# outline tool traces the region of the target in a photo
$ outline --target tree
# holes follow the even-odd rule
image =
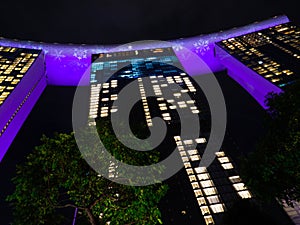
[[[51,138],[43,136],[41,140],[42,144],[34,149],[32,153],[28,155],[25,163],[17,166],[17,173],[13,180],[16,188],[13,194],[6,198],[14,206],[14,224],[52,224],[67,224],[66,219],[62,214],[62,209],[69,208],[77,208],[82,217],[77,224],[107,224],[109,221],[111,225],[116,224],[155,224],[162,223],[158,203],[166,193],[167,187],[160,183],[152,185],[139,187],[129,186],[118,184],[107,179],[97,174],[86,162],[82,157],[79,151],[73,134],[56,134]],[[111,135],[108,128],[102,125],[100,136],[105,134],[107,142],[111,147],[120,145]],[[133,164],[147,158],[144,158],[136,156],[136,158],[129,158]],[[122,152],[126,152],[125,147],[118,147],[119,154],[126,158]],[[151,157],[152,159],[159,160],[157,153],[154,153],[156,157]]]
[[[241,174],[245,182],[251,189],[254,194],[260,199],[268,201],[275,198],[286,201],[291,206],[293,200],[300,200],[300,126],[300,82],[295,82],[287,87],[282,94],[277,94],[272,93],[267,97],[268,111],[268,116],[266,120],[267,131],[265,135],[259,142],[254,152],[242,160],[241,167]]]

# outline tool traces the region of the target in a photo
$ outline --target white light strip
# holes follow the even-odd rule
[[[97,118],[99,102],[99,96],[101,85],[102,84],[98,84],[94,85],[91,85],[91,91],[90,102],[89,117],[90,119],[94,119]],[[95,123],[90,123],[90,125],[95,125]]]
[[[145,92],[145,90],[142,80],[142,78],[138,78],[139,88],[140,92],[143,105],[146,121],[148,126],[153,126],[152,119],[150,113],[148,104],[147,99]],[[152,79],[156,77],[152,76],[150,78]]]

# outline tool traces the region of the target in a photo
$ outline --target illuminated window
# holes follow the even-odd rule
[[[189,175],[194,174],[193,169],[189,168],[190,169],[186,169],[187,174]]]
[[[241,182],[241,180],[240,176],[233,176],[229,177],[229,178],[232,183],[236,183]]]
[[[243,198],[243,199],[247,198],[251,198],[252,197],[249,191],[247,190],[243,190],[245,191],[240,191],[238,192],[239,196]]]
[[[202,206],[200,207],[202,215],[209,215],[210,213],[208,206]]]
[[[207,188],[203,189],[203,190],[205,194],[205,195],[210,196],[208,195],[213,195],[217,194],[217,190],[213,187],[211,188]]]
[[[109,98],[102,98],[102,100],[103,102],[108,101],[109,101]]]
[[[195,168],[194,168],[196,172],[196,173],[200,174],[201,173],[206,173],[207,171],[206,167],[197,167]]]
[[[201,143],[199,144],[203,143],[206,143],[206,138],[199,138],[195,139],[196,143]]]
[[[193,155],[198,154],[198,151],[196,150],[188,150],[189,155]]]
[[[179,108],[186,108],[187,106],[185,102],[183,101],[179,102],[178,101]]]
[[[199,189],[200,187],[198,182],[194,182],[190,184],[192,185],[193,189]]]
[[[100,117],[107,117],[109,115],[106,113],[102,113],[101,112]]]
[[[222,166],[225,170],[229,169],[233,169],[233,167],[232,163],[224,163],[226,164],[221,164]]]
[[[217,204],[213,205],[210,205],[210,207],[213,213],[219,213],[224,212],[224,209],[223,204]]]
[[[213,182],[210,180],[206,180],[204,181],[200,181],[201,186],[204,188],[210,187],[214,186]]]
[[[211,196],[207,197],[208,202],[211,204],[219,203],[220,201],[219,197],[216,195],[215,196]]]
[[[186,156],[186,152],[185,151],[181,151],[180,154],[182,156]]]
[[[191,164],[189,162],[185,162],[184,164],[185,168],[191,168]]]
[[[198,204],[199,206],[204,205],[206,205],[206,202],[204,197],[199,197],[201,198],[197,198]]]
[[[215,153],[217,157],[221,157],[225,156],[225,153],[223,152],[217,152]]]
[[[272,74],[268,74],[268,75],[263,76],[266,78],[274,77],[273,76]]]
[[[204,216],[204,217],[206,224],[207,225],[214,225],[214,221],[212,217],[213,216]]]
[[[199,180],[205,180],[210,179],[210,178],[208,173],[204,173],[202,174],[198,174],[197,176]]]
[[[185,145],[192,145],[193,144],[193,140],[185,140],[183,141]]]
[[[103,83],[103,88],[109,88],[109,85],[111,84],[107,83]]]
[[[194,104],[195,100],[189,100],[185,103],[190,104]]]
[[[174,136],[175,141],[180,141],[181,140],[180,136]]]
[[[191,161],[196,161],[201,159],[199,155],[194,155],[190,156]]]
[[[244,183],[235,183],[237,184],[233,184],[233,186],[237,191],[246,190],[244,189],[248,189],[246,188]]]
[[[271,80],[273,83],[280,81],[280,79],[279,78],[275,78]]]
[[[202,191],[199,189],[195,190],[194,191],[196,197],[202,196]]]
[[[179,151],[183,151],[184,150],[184,147],[183,146],[180,146],[180,144],[178,143],[179,146],[177,147]],[[176,143],[177,144],[177,143]]]
[[[175,140],[177,145],[177,146],[181,146],[182,145],[182,141],[180,139],[177,139]],[[177,141],[176,140],[177,140]]]
[[[227,157],[222,157],[218,158],[219,162],[221,163],[225,163],[229,162],[229,158]]]
[[[194,175],[193,175],[189,176],[189,178],[190,182],[197,181],[196,176]]]
[[[118,111],[118,109],[116,108],[114,108],[110,110],[112,114],[113,113],[114,113]]]
[[[118,97],[117,94],[113,94],[112,93],[111,98],[112,101],[117,100]]]
[[[174,97],[179,98],[181,95],[181,93],[174,93],[174,95],[173,93]]]

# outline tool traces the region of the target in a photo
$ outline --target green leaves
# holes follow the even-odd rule
[[[293,200],[300,200],[300,194],[300,139],[300,83],[298,82],[289,86],[281,95],[270,94],[268,100],[269,110],[268,108],[269,117],[266,118],[267,132],[264,138],[259,142],[255,151],[242,161],[241,166],[242,164],[242,175],[247,184],[257,196],[264,200],[272,199],[276,198],[281,199],[285,199],[289,204]]]
[[[17,165],[16,177],[12,180],[16,187],[15,192],[6,199],[14,206],[14,224],[22,224],[30,225],[45,224],[50,225],[70,223],[70,219],[62,217],[62,209],[68,207],[78,207],[86,218],[82,223],[91,221],[86,212],[90,210],[95,220],[100,224],[104,224],[109,220],[111,225],[116,224],[122,225],[127,223],[136,224],[153,224],[162,223],[160,219],[160,213],[157,207],[159,201],[165,195],[167,188],[165,185],[159,184],[143,187],[136,187],[126,186],[114,183],[98,175],[85,161],[82,157],[79,151],[73,134],[61,134],[55,133],[51,139],[43,135],[41,139],[42,144],[38,146],[27,156],[27,160],[21,165]],[[124,154],[127,150],[116,141],[109,129],[102,127],[105,134],[105,142],[110,145],[116,155],[133,163],[146,163],[152,160],[158,161],[159,156],[156,152],[150,160],[145,156],[132,155]],[[102,212],[103,216],[99,217]]]

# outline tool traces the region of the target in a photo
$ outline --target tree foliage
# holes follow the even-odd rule
[[[6,198],[12,205],[14,209],[14,224],[25,224],[29,225],[46,224],[70,224],[62,214],[62,209],[67,208],[78,208],[79,214],[82,218],[78,218],[77,224],[107,224],[109,221],[111,225],[116,224],[158,224],[162,223],[158,203],[166,193],[167,187],[160,183],[152,185],[140,187],[121,185],[104,178],[96,173],[85,161],[79,151],[73,134],[56,134],[51,138],[43,136],[41,140],[42,144],[34,149],[32,153],[28,155],[25,163],[17,166],[17,173],[13,180],[16,188],[13,194]],[[113,139],[106,128],[102,126],[101,131],[105,134],[107,144],[123,157],[126,156],[122,153],[127,151],[125,147],[119,147],[117,140]],[[133,163],[142,162],[148,158],[136,156],[127,160]],[[156,152],[152,159],[158,162],[159,158]]]
[[[291,205],[293,200],[300,200],[300,125],[300,81],[290,85],[280,94],[271,93],[267,98],[268,110],[268,116],[266,120],[267,131],[265,135],[259,142],[255,151],[243,160],[241,171],[243,177],[246,183],[257,197],[263,200],[277,199],[284,200]]]

